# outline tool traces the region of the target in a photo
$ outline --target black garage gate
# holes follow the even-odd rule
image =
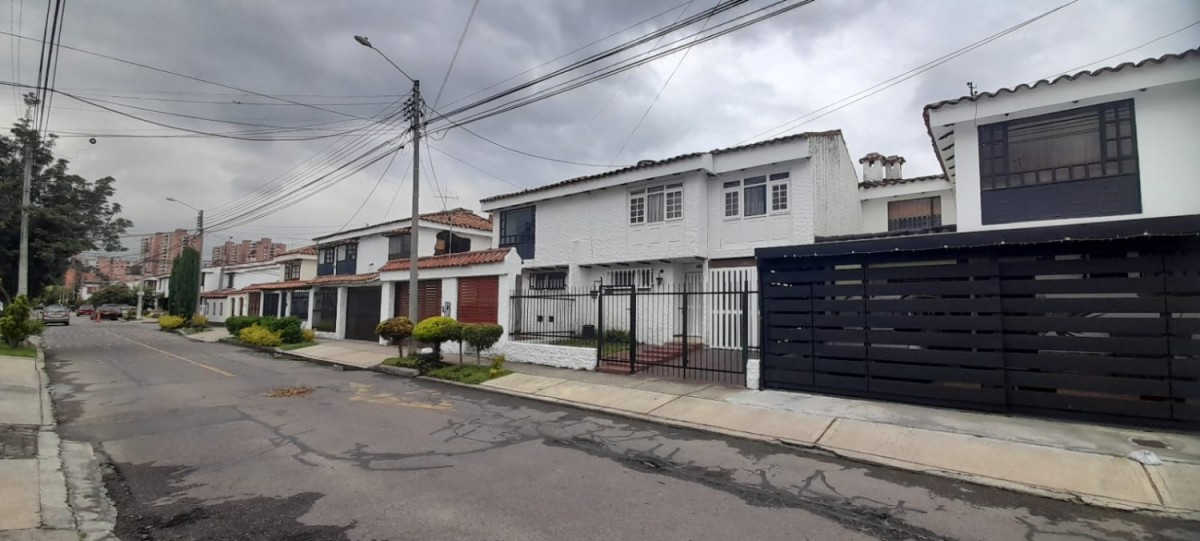
[[[1095,416],[1141,422],[1200,424],[1200,233],[1200,217],[1180,217],[1030,229],[928,235],[839,242],[758,250],[762,324],[762,384],[767,387],[1007,411]]]
[[[381,286],[368,286],[366,287],[351,287],[347,289],[346,325],[345,339],[368,340],[374,341],[378,339],[374,332],[375,328],[379,322],[381,302]]]

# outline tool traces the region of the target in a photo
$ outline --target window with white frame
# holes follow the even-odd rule
[[[605,281],[606,285],[617,286],[634,287],[638,289],[650,289],[653,282],[653,272],[651,268],[637,268],[635,269],[620,269],[608,271],[607,276]]]
[[[545,271],[531,273],[529,277],[529,289],[538,290],[560,290],[566,288],[567,274],[565,271]]]
[[[673,184],[671,185],[650,187],[630,192],[630,224],[658,223],[682,218],[683,210],[683,184]]]
[[[787,212],[789,205],[789,173],[784,172],[765,175],[760,175],[734,181],[728,181],[723,184],[724,206],[724,217],[729,218],[762,216],[770,213],[778,213]]]

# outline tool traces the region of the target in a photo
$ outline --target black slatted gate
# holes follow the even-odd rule
[[[1145,235],[1163,223],[1200,227],[1195,220],[1129,222],[1128,236],[1114,223],[1091,237],[1108,236],[1105,240],[1086,240],[1090,231],[1079,226],[1047,228],[1039,232],[964,233],[759,250],[762,303],[762,374],[764,387],[1042,414],[1068,414],[1162,423],[1200,423],[1200,242],[1195,234]]]

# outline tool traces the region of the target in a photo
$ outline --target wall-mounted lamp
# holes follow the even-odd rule
[[[602,286],[602,280],[597,279],[593,282],[593,286],[590,292],[590,296],[594,299],[599,295],[600,289]]]
[[[663,273],[664,275],[664,270],[660,268],[658,275],[655,279],[656,283],[656,285],[660,286],[663,284],[664,278]]]

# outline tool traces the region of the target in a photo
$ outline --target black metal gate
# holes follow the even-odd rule
[[[763,386],[768,387],[1007,411],[1114,418],[1142,422],[1200,423],[1200,235],[1200,220],[1190,217],[1023,230],[946,234],[758,250],[763,321]]]
[[[751,303],[756,301],[756,293],[745,289],[725,291],[690,290],[685,284],[640,289],[629,286],[601,286],[597,295],[597,370],[611,373],[648,375],[691,380],[711,381],[744,386],[747,360],[758,353],[750,332]],[[727,305],[734,308],[726,319],[711,322],[694,321],[698,314],[706,314],[718,305]],[[714,347],[710,337],[719,332],[723,338],[724,347]]]
[[[359,340],[377,340],[374,330],[380,320],[381,292],[381,286],[371,287],[352,287],[348,289],[345,338]]]

